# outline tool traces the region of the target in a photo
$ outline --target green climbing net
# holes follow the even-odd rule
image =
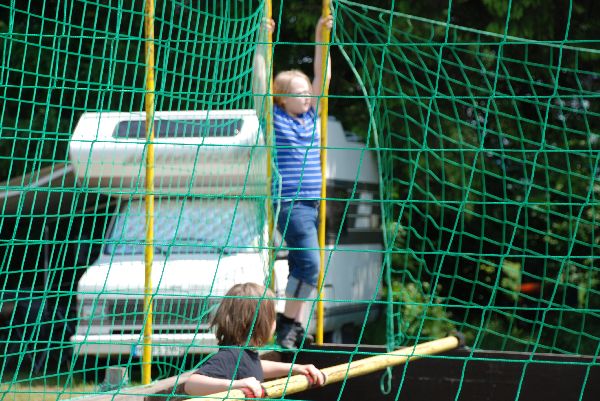
[[[533,352],[597,354],[599,294],[597,261],[598,245],[599,138],[594,129],[598,123],[598,80],[592,66],[599,58],[598,50],[569,44],[569,26],[564,27],[564,39],[554,43],[537,42],[440,23],[342,1],[337,34],[347,60],[354,66],[372,115],[371,142],[380,151],[387,245],[389,250],[388,299],[391,303],[390,342],[397,344],[427,337],[437,337],[451,326],[467,334],[474,347]]]
[[[463,332],[471,349],[590,355],[598,358],[600,333],[599,203],[600,189],[599,40],[571,40],[573,28],[568,17],[558,41],[531,40],[510,35],[512,1],[508,5],[504,26],[498,34],[451,24],[454,10],[450,1],[446,20],[428,19],[395,11],[396,1],[387,7],[341,0],[333,2],[335,24],[331,47],[334,59],[352,88],[333,85],[330,94],[331,113],[361,137],[377,158],[380,180],[377,196],[367,201],[380,207],[383,241],[381,286],[384,298],[372,301],[386,310],[375,325],[361,324],[357,342],[384,341],[390,349],[442,337],[454,329]],[[82,317],[82,309],[101,306],[106,327],[145,319],[140,298],[107,305],[96,301],[111,292],[102,286],[90,291],[97,303],[78,303],[79,280],[104,252],[106,232],[120,223],[124,234],[112,244],[113,260],[120,250],[144,246],[144,230],[123,228],[144,219],[144,207],[121,195],[129,193],[143,194],[143,180],[117,184],[108,193],[96,183],[72,179],[69,154],[71,137],[83,112],[138,112],[144,110],[145,76],[143,1],[14,2],[0,5],[0,232],[0,364],[1,393],[33,400],[66,398],[106,391],[100,384],[106,365],[139,371],[140,359],[129,353],[106,356],[78,355],[71,340],[77,328],[90,324],[91,316]],[[252,109],[253,56],[258,46],[264,2],[201,2],[158,2],[156,10],[156,111]],[[224,179],[211,194],[184,193],[191,201],[186,205],[175,183],[163,178],[158,185],[163,194],[180,202],[157,201],[169,212],[159,226],[187,233],[183,243],[165,242],[170,252],[208,247],[194,242],[183,212],[188,207],[224,209],[242,199],[257,210],[253,219],[236,221],[236,213],[202,218],[207,235],[226,225],[228,238],[239,224],[257,242],[235,244],[240,248],[253,248],[264,239],[264,194],[242,190],[231,194],[232,183]],[[155,304],[155,321],[172,326],[186,322],[196,326],[214,310],[214,304],[187,293],[174,302]],[[184,349],[182,355],[155,359],[158,379],[177,374],[203,360]],[[353,190],[342,196],[332,193],[327,200],[346,214],[359,191]],[[246,177],[265,172],[252,161],[262,160],[259,151],[251,154]],[[285,27],[285,1],[272,17]],[[328,238],[334,250],[342,233],[338,226]],[[305,44],[282,38],[273,48]],[[126,204],[126,221],[114,222],[114,216]],[[115,173],[123,166],[108,165]]]

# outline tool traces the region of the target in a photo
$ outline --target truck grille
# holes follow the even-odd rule
[[[171,332],[188,332],[194,328],[204,330],[208,329],[217,306],[216,300],[204,298],[162,297],[153,299],[153,326],[157,331],[163,328]],[[143,326],[145,315],[143,298],[130,298],[104,299],[85,299],[83,307],[90,311],[92,315],[92,326],[98,326],[111,327],[111,332],[139,332]],[[89,325],[89,319],[83,319],[79,325]]]

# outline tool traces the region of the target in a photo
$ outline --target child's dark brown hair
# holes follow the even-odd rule
[[[268,288],[265,292],[265,287],[254,283],[246,283],[233,286],[227,293],[220,305],[212,322],[212,326],[216,328],[216,336],[220,345],[246,345],[251,328],[252,330],[249,346],[261,346],[267,343],[270,339],[276,316],[273,292]],[[255,319],[256,309],[258,308],[258,314]]]

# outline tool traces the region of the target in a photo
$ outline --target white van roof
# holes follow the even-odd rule
[[[267,191],[266,148],[255,110],[214,110],[209,111],[168,111],[156,112],[154,117],[155,190],[157,194],[209,193],[257,195]],[[80,186],[103,193],[124,196],[144,195],[145,191],[145,158],[147,147],[145,136],[145,112],[89,112],[82,115],[77,124],[70,142],[69,156]],[[330,183],[351,184],[358,180],[359,184],[378,184],[379,180],[376,156],[364,143],[349,139],[340,122],[331,116],[328,122],[328,149],[327,178]]]
[[[155,190],[159,193],[211,192],[228,193],[261,193],[266,191],[266,153],[255,110],[215,110],[211,111],[178,111],[156,112],[154,118]],[[70,142],[69,155],[80,185],[103,192],[124,195],[144,194],[145,188],[145,157],[147,149],[144,112],[96,112],[83,114],[77,124]]]

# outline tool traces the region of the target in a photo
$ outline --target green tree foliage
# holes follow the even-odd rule
[[[485,334],[500,335],[492,330],[482,330],[491,321],[501,319],[507,326],[528,325],[540,319],[559,325],[581,324],[581,312],[514,312],[522,308],[576,307],[578,290],[585,281],[582,308],[598,307],[600,300],[593,260],[600,247],[597,228],[598,168],[598,125],[600,80],[595,72],[599,53],[585,49],[586,45],[597,46],[598,28],[590,26],[585,7],[595,7],[589,2],[542,7],[536,2],[514,2],[507,25],[507,2],[452,1],[452,11],[439,1],[440,7],[399,3],[399,10],[425,19],[386,13],[387,6],[370,3],[371,7],[349,6],[342,9],[345,31],[339,33],[341,41],[370,45],[353,47],[349,54],[366,88],[383,142],[383,162],[392,164],[393,172],[384,178],[392,189],[387,196],[397,201],[389,205],[387,214],[399,222],[388,233],[397,240],[394,266],[406,282],[433,282],[431,287],[455,304],[515,307],[513,311],[485,315],[485,308],[452,312],[463,315],[457,319]],[[513,297],[526,282],[541,282],[539,295]],[[519,282],[508,286],[506,263],[519,265]],[[543,344],[556,344],[556,331],[540,329]],[[492,33],[439,24],[426,18],[492,31]],[[549,41],[545,43],[525,42],[517,37]],[[579,41],[562,46],[562,41],[575,37]],[[579,342],[570,349],[580,353],[582,346]],[[600,331],[597,322],[592,331]]]

